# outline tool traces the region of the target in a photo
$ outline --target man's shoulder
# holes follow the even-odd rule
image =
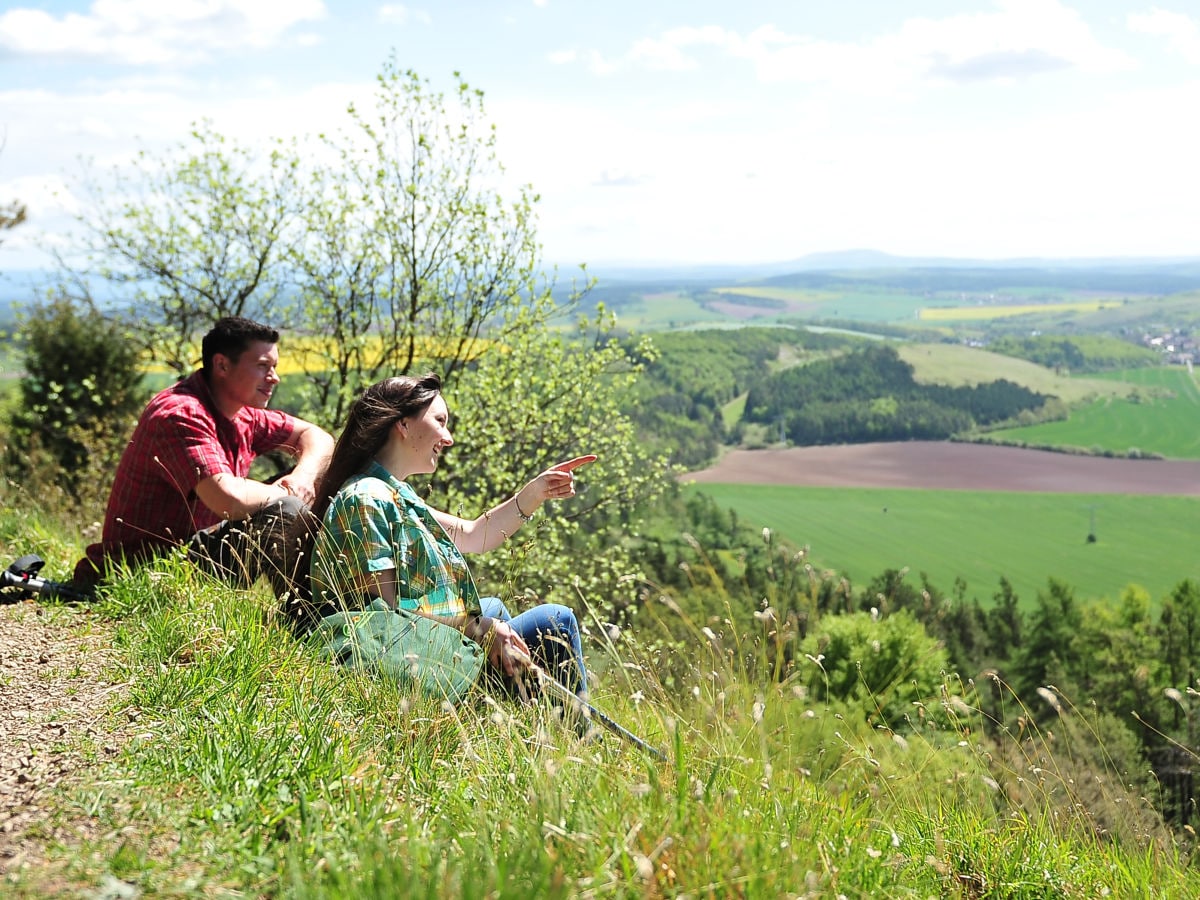
[[[197,383],[199,372],[176,382],[160,391],[152,398],[145,411],[150,414],[169,414],[178,410],[185,410],[194,414],[200,414],[211,417],[211,412],[206,401],[205,393]]]
[[[193,395],[175,391],[169,388],[156,395],[147,406],[141,417],[138,427],[138,431],[159,435],[182,430],[188,433],[202,432],[215,434],[217,427],[216,419],[201,399]]]

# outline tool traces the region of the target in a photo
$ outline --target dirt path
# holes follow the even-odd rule
[[[123,685],[109,683],[111,635],[108,627],[85,611],[23,603],[0,605],[0,895],[6,883],[23,869],[44,865],[43,848],[50,842],[73,844],[88,836],[90,825],[85,816],[59,816],[63,788],[96,757],[116,754],[120,736],[109,731],[102,718]]]
[[[1089,493],[1160,494],[1200,496],[1200,461],[1112,459],[982,444],[935,442],[904,442],[835,446],[804,447],[781,450],[732,450],[711,468],[683,476],[697,482],[775,484],[811,486],[879,487]]]

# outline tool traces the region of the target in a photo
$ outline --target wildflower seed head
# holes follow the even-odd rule
[[[1057,695],[1050,687],[1037,687],[1037,694],[1050,705],[1057,713],[1062,713],[1061,704]]]

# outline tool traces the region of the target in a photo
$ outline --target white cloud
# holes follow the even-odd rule
[[[1132,31],[1167,38],[1170,49],[1191,63],[1200,63],[1200,23],[1185,15],[1155,8],[1148,14],[1131,14],[1128,18],[1128,25]]]
[[[547,55],[547,59],[551,64],[558,65],[564,65],[575,61],[578,55],[576,51],[572,49],[553,51]]]
[[[432,18],[428,12],[421,10],[414,10],[404,5],[386,4],[380,7],[378,14],[379,20],[385,24],[404,26],[414,23],[425,25],[432,25]]]
[[[1067,67],[1088,72],[1111,72],[1132,69],[1134,61],[1122,51],[1101,45],[1078,13],[1056,0],[996,0],[994,10],[935,19],[910,18],[896,32],[855,42],[828,41],[786,32],[769,23],[745,34],[717,26],[684,27],[667,30],[657,37],[639,39],[619,58],[593,57],[592,71],[603,75],[630,66],[659,70],[684,71],[701,67],[703,51],[713,51],[751,63],[762,82],[829,83],[865,93],[894,92],[922,80],[966,81],[1019,79]]]
[[[44,56],[108,61],[130,65],[151,65],[202,61],[213,51],[247,46],[261,48],[274,45],[293,24],[322,18],[326,10],[321,0],[106,0],[95,0],[86,14],[71,13],[58,17],[36,8],[15,8],[0,14],[0,48],[18,56]]]

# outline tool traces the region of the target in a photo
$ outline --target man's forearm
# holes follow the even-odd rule
[[[289,491],[279,484],[268,484],[228,474],[207,479],[196,487],[197,496],[210,510],[225,519],[243,519],[257,512],[264,506],[289,495]]]
[[[322,429],[311,424],[299,434],[295,453],[296,462],[293,474],[311,481],[314,485],[324,473],[330,461],[335,443],[334,438]]]

